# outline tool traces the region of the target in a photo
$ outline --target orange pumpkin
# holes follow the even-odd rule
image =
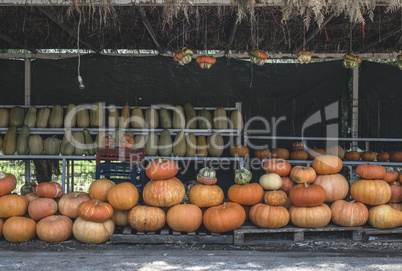
[[[295,184],[291,178],[286,176],[285,177],[281,177],[282,181],[282,186],[278,189],[283,191],[287,194],[289,194],[289,193],[291,189]]]
[[[360,158],[360,153],[356,151],[350,151],[345,153],[345,160],[350,161],[359,161],[361,157]]]
[[[371,226],[375,228],[384,229],[388,229],[398,227],[402,225],[402,216],[401,211],[399,211],[395,209],[388,205],[381,205],[371,208],[369,211],[369,217],[368,221]]]
[[[317,157],[319,156],[326,155],[326,151],[323,149],[309,149],[308,152],[308,158],[309,160],[313,160]]]
[[[387,203],[391,197],[391,189],[389,185],[385,181],[381,180],[370,180],[360,179],[353,183],[350,189],[350,193],[354,200],[370,205],[379,205]]]
[[[190,190],[189,195],[190,201],[191,203],[196,205],[201,208],[204,207],[208,207],[215,206],[221,204],[224,198],[224,194],[222,190],[219,186],[215,185],[207,185],[197,184]]]
[[[390,155],[386,152],[380,152],[382,153],[378,153],[377,156],[377,161],[380,162],[386,162],[390,159]]]
[[[309,185],[306,183],[302,184],[299,184],[295,186],[290,190],[289,197],[291,201],[295,206],[300,207],[312,207],[321,205],[324,201],[326,197],[326,193],[323,187],[322,187],[318,185]]]
[[[35,220],[39,220],[43,218],[48,216],[53,215],[57,212],[57,205],[56,201],[50,198],[38,198],[31,202],[28,207],[28,213],[31,218]]]
[[[128,220],[131,227],[138,231],[142,232],[155,231],[161,229],[166,223],[166,214],[161,208],[148,206],[136,206],[131,209],[128,215]]]
[[[172,230],[180,232],[193,232],[197,230],[201,226],[202,222],[202,213],[201,209],[197,206],[192,204],[179,204],[171,207],[167,213],[167,223]]]
[[[231,156],[236,157],[244,157],[248,155],[249,154],[249,150],[246,146],[242,145],[236,145],[231,148],[230,151]]]
[[[36,231],[38,238],[44,241],[49,243],[60,242],[64,241],[71,237],[72,233],[73,222],[69,217],[61,215],[59,216],[53,215],[44,218],[39,221],[36,226]]]
[[[5,194],[10,194],[16,187],[17,186],[17,182],[16,178],[13,174],[1,173],[0,174],[0,196],[7,195]]]
[[[203,223],[206,229],[212,232],[221,233],[231,231],[240,227],[245,222],[246,216],[245,210],[242,206],[237,203],[229,202],[225,202],[224,204],[208,208],[205,212],[203,218]]]
[[[251,208],[249,213],[250,219],[254,224],[261,228],[280,228],[285,226],[289,223],[290,217],[289,213],[287,209],[281,206],[271,206],[261,203],[255,205]]]
[[[216,63],[216,59],[212,56],[198,56],[196,59],[196,61],[202,69],[209,69],[212,65]]]
[[[376,155],[375,152],[371,151],[366,151],[361,154],[361,159],[364,161],[374,161],[376,159]]]
[[[391,182],[393,183],[389,183],[389,184],[391,188],[391,197],[389,201],[390,202],[392,202],[397,203],[402,202],[402,188],[401,183],[397,182]]]
[[[128,182],[125,182],[118,184],[110,189],[108,191],[107,196],[107,200],[115,209],[122,210],[129,210],[136,205],[139,199],[139,194],[138,190],[135,186],[134,184]]]
[[[290,163],[283,159],[268,159],[264,164],[264,170],[269,173],[275,173],[282,177],[283,176],[288,176],[291,170],[291,166]]]
[[[264,194],[264,201],[267,205],[276,206],[281,206],[287,203],[287,198],[288,198],[285,192],[280,190],[276,190],[278,191],[269,191]]]
[[[59,183],[55,182],[46,182],[42,183],[39,183],[35,190],[35,192],[38,197],[51,198],[60,198],[63,194],[63,189],[61,185]]]
[[[362,203],[353,201],[351,202],[347,202],[343,200],[336,200],[331,206],[332,222],[337,225],[347,227],[351,227],[362,226],[367,222],[369,214],[367,207]]]
[[[399,175],[397,171],[395,171],[391,168],[385,168],[386,172],[385,176],[384,177],[384,181],[388,182],[386,183],[390,183],[396,181],[397,181]]]
[[[326,226],[330,222],[331,218],[331,209],[324,203],[320,205],[313,207],[301,207],[291,206],[289,210],[291,222],[297,227],[310,228],[320,228]]]
[[[386,172],[385,168],[383,166],[379,165],[363,164],[361,164],[356,167],[356,174],[364,179],[379,179],[383,180],[385,178]]]
[[[152,180],[160,180],[169,179],[175,176],[178,172],[178,167],[176,163],[172,160],[168,159],[157,158],[149,163],[146,168],[145,171],[148,178]]]
[[[120,139],[121,145],[124,148],[130,148],[130,149],[134,147],[134,138],[128,135],[125,135]]]
[[[338,158],[343,159],[345,155],[345,152],[343,148],[339,146],[334,146],[332,147],[331,147],[326,150],[326,154],[328,155],[340,157]]]
[[[103,243],[109,240],[111,235],[114,233],[115,227],[114,221],[110,219],[104,222],[97,222],[89,221],[85,220],[79,217],[74,221],[73,228],[73,234],[76,239],[84,243],[96,244]]]
[[[256,204],[261,201],[264,195],[264,190],[260,184],[256,183],[250,183],[252,184],[240,185],[236,184],[231,186],[228,191],[228,198],[233,202],[240,203],[238,204],[245,205],[252,205]]]
[[[290,158],[292,160],[306,160],[308,159],[308,155],[307,151],[303,150],[297,150],[292,152],[291,151]]]
[[[26,242],[32,239],[36,236],[36,222],[32,219],[18,216],[14,216],[9,218],[4,222],[3,229],[3,235],[7,241],[13,243],[17,243]]]
[[[347,195],[349,191],[349,184],[345,177],[343,175],[339,174],[332,174],[328,175],[318,175],[315,180],[313,184],[321,186],[326,190],[326,195],[325,202],[329,203],[330,202],[335,202],[333,201],[344,199]]]
[[[23,216],[27,212],[28,206],[28,201],[24,196],[13,194],[9,194],[11,195],[7,195],[0,197],[0,218],[7,218],[13,216]]]
[[[145,203],[152,206],[163,207],[170,207],[180,203],[183,199],[185,195],[186,191],[184,186],[180,180],[174,177],[164,180],[152,180],[148,182],[145,186],[143,190],[143,198]],[[194,189],[194,186],[190,192]]]
[[[255,150],[254,154],[255,156],[256,157],[261,159],[265,159],[269,158],[270,154],[270,150],[268,148],[264,148],[264,149]]]
[[[71,192],[62,196],[58,202],[58,209],[61,214],[67,216],[71,218],[77,218],[78,216],[78,208],[81,203],[91,200],[88,194],[84,192]]]
[[[389,161],[392,162],[402,162],[402,152],[398,151],[397,151],[393,153],[392,153],[389,158]]]
[[[107,193],[110,189],[116,185],[114,182],[108,179],[104,178],[93,181],[90,185],[89,190],[89,195],[91,199],[96,199],[102,201],[107,201]]]
[[[278,158],[286,160],[289,159],[290,155],[289,150],[282,148],[275,148],[277,149],[273,149],[271,155],[272,158]]]
[[[109,204],[105,202],[99,201],[101,200],[92,199],[92,200],[84,202],[79,206],[78,211],[79,217],[85,220],[96,222],[104,222],[112,218],[113,214],[113,207]]]
[[[333,174],[338,173],[342,170],[343,164],[342,160],[339,157],[331,155],[324,155],[318,157],[313,160],[312,166],[317,173],[318,174],[323,174],[321,175],[329,174]]]
[[[121,226],[123,227],[129,225],[128,218],[129,211],[125,210],[124,211],[122,210],[114,209],[113,212],[112,220],[114,221],[116,226]]]
[[[294,182],[299,183],[311,183],[315,180],[316,176],[316,173],[314,169],[310,167],[302,166],[296,166],[292,168],[290,175],[290,177]]]

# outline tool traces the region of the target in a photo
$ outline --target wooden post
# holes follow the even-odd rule
[[[358,138],[358,112],[359,106],[358,108],[359,88],[359,68],[358,68],[354,70],[353,71],[353,95],[352,100],[353,98],[352,105],[352,124],[351,126],[352,138]],[[357,177],[355,170],[355,166],[351,166],[351,179],[350,183],[352,184],[356,181]],[[357,151],[358,145],[358,141],[352,141],[352,149],[353,151]]]

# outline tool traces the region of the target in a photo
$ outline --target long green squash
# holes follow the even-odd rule
[[[105,137],[109,135],[104,131],[99,131],[99,132],[96,137],[95,140],[95,147],[98,148],[103,148],[105,147],[104,140]]]
[[[157,110],[153,107],[152,106],[146,110],[145,113],[145,121],[147,125],[148,129],[154,129],[158,127],[159,123],[159,116]]]
[[[10,126],[21,127],[23,123],[25,115],[25,112],[23,108],[19,106],[14,106],[16,107],[13,107],[10,113],[10,118],[9,122]]]
[[[200,135],[197,139],[197,156],[202,157],[207,157],[208,155],[208,150],[207,141],[205,137],[206,136]]]
[[[159,137],[153,132],[152,132],[147,135],[147,137],[145,147],[145,154],[149,156],[153,156],[157,155],[158,151],[158,147]]]
[[[36,127],[39,128],[47,128],[51,111],[48,107],[44,107],[40,109],[39,110],[37,116],[36,123]]]
[[[169,130],[166,129],[162,131],[159,140],[159,155],[164,156],[170,156],[172,153],[172,138],[170,133]]]
[[[194,134],[191,133],[187,135],[186,140],[186,156],[189,157],[194,157],[196,156],[197,142],[196,138]]]
[[[243,119],[241,113],[237,110],[236,110],[232,112],[231,116],[231,120],[233,128],[234,129],[238,129],[236,130],[242,131],[244,127],[243,123]]]
[[[77,124],[79,128],[88,128],[90,123],[88,110],[83,106],[79,106],[75,109],[77,110],[76,118]]]
[[[175,156],[183,157],[186,153],[186,139],[185,135],[183,131],[181,131],[176,134],[175,139],[173,145],[173,152]]]
[[[44,151],[44,143],[42,137],[39,135],[30,135],[28,142],[29,148],[29,153],[32,155],[42,155]]]
[[[228,123],[226,114],[226,110],[223,108],[217,108],[214,112],[214,120],[213,118],[214,128],[217,129],[227,129],[228,127]]]
[[[171,129],[172,127],[172,119],[170,114],[168,110],[163,108],[159,112],[159,117],[162,129]]]
[[[28,152],[28,142],[30,134],[30,130],[27,126],[23,126],[20,131],[20,133],[17,140],[17,154],[20,155],[26,155]]]
[[[74,150],[75,148],[73,144],[72,143],[72,133],[71,129],[66,129],[61,145],[60,149],[62,154],[64,155],[68,155],[69,156],[74,154]]]
[[[49,127],[52,128],[58,128],[62,127],[63,123],[63,115],[64,111],[62,106],[60,105],[55,105],[53,108],[49,117]]]
[[[76,107],[74,104],[70,104],[67,106],[66,113],[64,120],[64,127],[67,128],[74,128],[76,125]]]
[[[127,102],[127,104],[123,106],[122,112],[120,118],[120,122],[119,124],[120,128],[128,128],[130,124],[130,108],[128,104]]]
[[[75,148],[74,149],[74,155],[78,156],[82,156],[85,152],[85,140],[83,132],[78,131],[73,133],[73,142],[72,142]]]
[[[211,157],[218,157],[222,156],[224,148],[224,142],[223,138],[220,134],[216,133],[215,133],[210,136],[209,136],[207,141],[208,145],[208,151]]]
[[[90,125],[93,127],[102,127],[104,123],[104,110],[103,103],[99,102],[95,102],[94,104],[93,102],[90,112]]]
[[[131,117],[131,127],[133,127],[135,129],[142,129],[145,125],[145,121],[143,113],[141,108],[137,107],[136,107],[132,110]]]
[[[119,112],[117,108],[113,106],[109,106],[108,115],[108,124],[109,128],[115,128],[119,126]]]
[[[28,127],[29,128],[34,128],[36,124],[37,114],[37,110],[35,106],[31,106],[28,110],[28,111],[24,119],[23,125]]]
[[[197,127],[197,121],[196,119],[197,115],[195,111],[193,106],[188,102],[184,105],[184,109],[186,118],[186,128],[189,129],[196,129]]]
[[[134,148],[138,149],[141,148],[145,148],[145,142],[146,144],[145,137],[142,135],[136,135],[134,139]]]
[[[185,123],[186,125],[185,119],[185,115],[182,107],[180,106],[176,106],[173,112],[173,128],[176,129],[185,129]]]
[[[95,147],[95,145],[93,141],[92,137],[87,129],[84,129],[83,134],[84,134],[85,146],[86,149],[88,153],[88,155],[93,156],[96,154]]]
[[[212,125],[213,121],[212,115],[209,111],[205,110],[202,110],[198,112],[198,128],[201,129],[212,129]]]
[[[8,127],[9,121],[9,111],[5,108],[0,108],[0,128],[4,128]]]
[[[16,151],[17,143],[17,128],[14,126],[13,126],[8,129],[4,138],[2,147],[4,156],[5,155],[14,155]]]
[[[60,140],[55,136],[51,137],[49,137],[45,139],[44,144],[44,151],[46,155],[58,155],[60,152]]]

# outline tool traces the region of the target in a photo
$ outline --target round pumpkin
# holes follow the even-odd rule
[[[259,180],[259,184],[266,190],[278,190],[282,185],[282,179],[278,174],[274,173],[269,173],[261,176]]]
[[[167,213],[167,223],[172,230],[180,232],[193,232],[197,230],[201,226],[202,222],[202,213],[201,209],[197,206],[192,204],[179,204],[171,207]]]
[[[371,208],[369,211],[369,217],[368,221],[371,226],[375,228],[384,229],[388,229],[398,227],[402,225],[402,213],[388,205],[382,205]]]
[[[241,204],[242,205],[252,205],[256,204],[262,200],[264,194],[264,190],[260,184],[256,183],[250,183],[252,184],[240,185],[236,184],[231,186],[228,191],[228,197],[230,201]]]
[[[280,228],[285,226],[289,223],[290,217],[289,213],[287,209],[281,206],[271,206],[261,203],[260,203],[253,206],[250,210],[249,216],[252,223],[256,225],[261,228],[269,228],[271,229],[276,228]]]
[[[98,222],[104,222],[107,220],[111,219],[113,215],[113,207],[109,204],[105,202],[99,201],[101,200],[92,199],[92,200],[84,202],[78,207],[78,214],[81,218],[89,221]]]
[[[0,172],[0,196],[7,195],[5,194],[10,194],[16,187],[17,186],[17,182],[16,178],[13,174],[9,174]]]
[[[360,179],[353,183],[350,189],[350,193],[354,200],[370,205],[381,205],[386,203],[390,200],[391,196],[391,189],[389,185],[385,181],[381,180],[370,180]]]
[[[216,175],[216,171],[212,168],[205,167],[205,168],[200,169],[199,173],[197,175],[197,180],[198,182],[203,184],[210,185],[215,184],[217,181]]]
[[[48,198],[38,198],[31,202],[28,207],[28,213],[31,218],[35,220],[39,220],[43,218],[48,216],[53,215],[57,212],[57,203],[54,199]]]
[[[283,191],[287,194],[289,194],[290,190],[295,184],[291,178],[286,176],[282,177],[281,176],[282,182],[282,186],[278,189]]]
[[[255,157],[262,159],[266,159],[269,158],[270,154],[270,150],[268,148],[265,148],[256,150],[255,151],[254,153]]]
[[[316,172],[315,171],[312,167],[302,166],[296,166],[292,168],[290,175],[290,177],[294,182],[299,183],[311,183],[315,180],[316,176]]]
[[[128,215],[129,211],[125,210],[124,211],[122,210],[114,209],[112,219],[115,223],[116,226],[121,226],[123,227],[129,225],[128,220]]]
[[[342,200],[336,200],[331,206],[332,222],[337,225],[347,227],[351,227],[362,226],[367,222],[369,214],[367,207],[363,203],[352,201],[354,202],[349,202]]]
[[[389,158],[389,161],[392,162],[402,162],[402,152],[398,151],[397,151],[393,153],[392,153]]]
[[[360,153],[356,151],[350,151],[345,153],[345,160],[350,161],[359,161],[361,157],[360,158]]]
[[[322,186],[325,189],[326,193],[326,197],[324,202],[328,203],[343,199],[346,197],[349,191],[349,184],[345,177],[343,175],[339,174],[331,174],[329,175],[318,175],[315,180],[313,184]]]
[[[374,161],[376,159],[376,155],[375,152],[371,151],[366,151],[361,154],[361,159],[364,161]]]
[[[389,184],[391,188],[391,197],[389,201],[390,202],[392,202],[397,203],[402,202],[402,188],[401,183],[397,182],[389,183]]]
[[[194,186],[190,189],[189,195],[190,201],[191,203],[196,205],[201,208],[204,207],[208,207],[215,206],[221,204],[224,198],[224,194],[222,190],[219,186],[215,185],[206,185],[198,184]]]
[[[291,170],[291,166],[290,163],[283,159],[268,159],[264,164],[264,170],[269,173],[275,173],[282,177],[283,176],[288,176]]]
[[[291,201],[295,206],[300,207],[312,207],[321,205],[325,200],[326,196],[326,193],[323,187],[318,185],[309,185],[306,183],[302,184],[299,184],[295,186],[290,190],[289,197]]]
[[[119,184],[118,184],[110,189],[109,190],[107,194],[107,200],[111,206],[112,205],[115,209],[122,210],[129,210],[136,205],[139,199],[139,194],[138,190],[134,184],[128,182],[124,182]]]
[[[275,148],[277,149],[273,149],[271,155],[272,158],[276,158],[285,159],[285,160],[289,159],[290,155],[289,150],[282,148]]]
[[[383,180],[385,178],[386,172],[385,168],[383,166],[379,165],[363,164],[361,164],[356,167],[356,174],[364,179],[379,179]]]
[[[330,222],[331,218],[331,210],[327,205],[323,203],[323,204],[313,207],[301,207],[291,206],[289,210],[290,216],[291,221],[295,226],[305,228],[320,228],[326,226]]]
[[[85,220],[80,217],[78,217],[75,221],[73,225],[73,234],[76,239],[84,243],[94,244],[98,244],[103,243],[109,240],[111,235],[114,233],[115,227],[114,221],[110,219],[103,222],[97,222],[89,221]]]
[[[77,218],[78,216],[78,208],[81,203],[91,200],[88,194],[84,192],[71,192],[64,195],[59,199],[58,204],[58,209],[61,214],[67,216],[71,218]]]
[[[38,198],[40,197],[36,196],[36,194],[32,193],[28,193],[23,196],[28,200],[28,204],[29,203]]]
[[[128,220],[131,227],[140,232],[156,231],[162,228],[166,223],[166,214],[161,208],[148,206],[136,206],[131,209],[128,215]]]
[[[231,148],[230,151],[231,156],[236,157],[244,157],[248,155],[249,154],[249,150],[246,146],[242,145],[236,145]]]
[[[6,218],[14,216],[23,216],[27,212],[28,206],[28,201],[24,196],[13,194],[9,194],[11,195],[7,195],[0,197],[0,218]]]
[[[397,171],[395,171],[391,168],[384,168],[386,169],[386,173],[384,177],[384,181],[388,182],[386,183],[390,183],[396,181],[397,181],[398,177],[398,175],[399,175]]]
[[[313,160],[317,157],[319,156],[326,155],[326,151],[323,149],[308,149],[308,158],[309,160]]]
[[[36,223],[33,219],[19,216],[14,216],[9,218],[4,222],[3,227],[3,235],[5,239],[9,242],[13,243],[17,243],[26,242],[32,239],[36,236]]]
[[[382,153],[378,153],[377,156],[377,161],[380,162],[386,162],[390,159],[390,155],[386,152],[380,152]]]
[[[250,221],[249,214],[249,212],[252,206],[248,205],[241,205],[245,211],[246,213],[246,220],[244,221]]]
[[[63,194],[63,189],[61,185],[59,183],[55,182],[45,182],[43,183],[39,183],[36,188],[35,191],[35,192],[38,197],[51,198],[60,198]]]
[[[167,159],[157,158],[149,163],[146,167],[145,171],[148,178],[152,180],[160,180],[169,179],[175,176],[178,172],[178,168],[177,164],[173,161],[169,159]]]
[[[269,191],[264,194],[264,201],[267,205],[276,206],[281,206],[287,203],[287,194],[283,191],[279,190],[277,191]]]
[[[185,195],[185,187],[179,179],[172,177],[173,178],[162,180],[152,180],[148,182],[145,186],[143,190],[143,198],[145,203],[152,206],[163,207],[168,207],[173,206],[180,203],[183,199]]]
[[[71,237],[72,233],[73,222],[69,217],[61,215],[60,216],[52,215],[42,219],[37,223],[36,227],[36,231],[38,238],[44,241],[49,243],[60,242],[64,241]]]
[[[387,203],[387,205],[391,206],[391,207],[400,211],[402,211],[402,203],[391,203],[393,202],[389,203],[391,202]]]
[[[339,157],[330,155],[324,155],[318,157],[313,160],[312,166],[317,173],[318,174],[323,174],[321,175],[330,174],[334,174],[339,173],[342,169],[343,165],[342,161]]]
[[[224,204],[208,208],[205,212],[203,218],[203,223],[206,229],[212,232],[221,233],[231,231],[236,229],[243,225],[245,221],[246,217],[246,213],[244,209],[240,204],[231,202],[225,202]]]
[[[339,146],[334,146],[332,147],[331,147],[326,150],[326,154],[333,156],[337,156],[338,157],[341,159],[343,159],[345,155],[345,152],[343,148]],[[333,172],[336,173],[338,172]]]
[[[0,218],[0,239],[2,237],[3,227],[4,222],[3,219]]]
[[[90,185],[89,190],[89,195],[91,199],[96,199],[102,201],[107,201],[107,193],[110,189],[116,185],[114,182],[105,178],[104,178],[93,181]]]
[[[307,160],[308,158],[308,152],[304,150],[298,150],[291,152],[290,157],[291,160]]]

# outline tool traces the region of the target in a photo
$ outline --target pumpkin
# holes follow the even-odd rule
[[[29,203],[38,198],[40,198],[33,193],[28,193],[23,196],[28,200],[28,204]]]
[[[269,173],[261,176],[259,180],[260,185],[266,190],[275,190],[279,189],[282,185],[282,179],[278,174],[274,173]]]
[[[393,153],[392,153],[389,158],[389,161],[392,162],[402,162],[402,152],[398,151],[397,151]]]
[[[282,186],[278,189],[283,191],[287,194],[289,194],[290,189],[295,185],[295,184],[290,177],[284,176],[285,177],[281,177],[282,181]]]
[[[21,127],[23,123],[25,115],[25,112],[23,108],[19,106],[16,106],[11,109],[9,117],[10,118],[9,121],[10,126]]]
[[[325,200],[326,198],[326,192],[324,188],[322,186],[318,185],[309,185],[306,183],[302,184],[300,184],[295,186],[291,189],[289,193],[289,197],[294,206],[301,207],[312,207],[321,205]]]
[[[360,158],[360,153],[356,151],[349,151],[345,153],[345,160],[350,161],[359,161],[361,157]]]
[[[193,232],[197,230],[201,226],[202,222],[202,213],[201,209],[197,206],[192,204],[180,204],[172,207],[168,210],[167,215],[167,223],[172,230],[180,232]]]
[[[135,129],[143,129],[141,128],[145,127],[145,121],[143,113],[141,108],[137,107],[134,107],[131,113],[131,118],[130,123],[131,121],[131,127],[133,127]],[[117,114],[118,117],[118,111],[116,114]],[[118,121],[116,122],[116,121],[114,122],[119,123]],[[162,128],[164,128],[163,126]],[[109,115],[110,117],[110,114]],[[109,121],[110,123],[110,120]]]
[[[14,126],[13,126],[8,129],[4,138],[2,146],[3,154],[6,155],[14,155],[16,151],[17,147],[17,128]]]
[[[38,197],[53,198],[60,198],[63,194],[63,189],[61,185],[59,183],[55,182],[44,182],[39,184],[38,184],[37,188],[36,186],[35,192]]]
[[[246,184],[250,182],[252,177],[252,175],[251,171],[250,171],[243,167],[244,168],[242,168],[235,170],[235,175],[234,182],[237,184]]]
[[[253,206],[250,210],[249,214],[251,222],[261,228],[268,228],[272,229],[275,228],[280,228],[285,226],[289,223],[290,217],[289,213],[287,209],[281,206],[272,206],[260,203]]]
[[[176,106],[173,110],[173,128],[176,129],[185,129],[185,115],[182,107],[180,106]]]
[[[286,160],[289,159],[290,155],[289,151],[287,149],[281,148],[275,148],[277,149],[273,149],[271,153],[271,157],[274,158],[278,158]]]
[[[208,151],[211,157],[218,157],[222,156],[224,148],[224,142],[223,138],[220,134],[216,133],[215,133],[210,136],[209,136],[207,140],[208,146]]]
[[[298,61],[301,64],[307,64],[311,62],[311,60],[313,53],[309,51],[298,51],[296,54]]]
[[[260,202],[264,195],[264,191],[261,185],[257,183],[251,183],[253,184],[242,185],[236,184],[231,186],[228,191],[227,193],[230,201],[238,203],[242,205],[252,205],[256,204]]]
[[[152,180],[158,180],[169,179],[175,176],[178,172],[178,168],[177,163],[176,164],[173,160],[167,159],[157,158],[149,163],[146,168],[145,172],[148,178]]]
[[[130,123],[132,120],[130,121],[130,108],[127,102],[123,107],[122,110],[120,117],[119,123],[119,127],[122,128],[129,128]]]
[[[372,151],[366,151],[361,154],[361,159],[364,161],[374,161],[376,158],[376,154]]]
[[[214,110],[213,123],[214,129],[228,129],[228,121],[225,108],[220,107]]]
[[[136,206],[131,209],[128,215],[128,220],[131,227],[140,232],[156,231],[162,228],[166,223],[166,214],[161,208],[148,206]]]
[[[242,145],[237,145],[232,147],[231,146],[230,152],[231,156],[236,157],[244,157],[248,155],[249,154],[249,150],[246,146]]]
[[[8,173],[4,173],[0,172],[0,196],[7,195],[5,194],[10,194],[16,187],[17,186],[17,182],[16,177],[12,174]]]
[[[34,128],[36,124],[37,112],[37,110],[35,106],[30,106],[26,115],[24,119],[23,126],[27,126],[29,128]]]
[[[396,203],[402,202],[402,187],[400,182],[392,182],[394,183],[389,183],[389,184],[391,188],[391,197],[389,201],[389,202],[393,202]]]
[[[322,186],[325,190],[326,191],[326,195],[325,202],[330,203],[328,202],[333,202],[337,200],[341,200],[345,198],[347,195],[349,191],[349,184],[345,177],[343,175],[339,174],[331,174],[327,175],[318,175],[315,180],[313,184],[316,185]]]
[[[109,189],[107,193],[107,200],[115,209],[122,210],[129,210],[136,205],[139,199],[139,194],[138,190],[134,184],[128,182],[125,182],[118,184]]]
[[[312,165],[317,174],[322,174],[322,175],[339,173],[342,169],[343,165],[342,161],[339,157],[331,155],[323,155],[314,159]]]
[[[323,149],[308,149],[308,158],[309,160],[313,160],[317,157],[319,156],[326,155],[326,151]]]
[[[197,143],[195,135],[192,133],[191,133],[186,136],[186,152],[185,156],[188,157],[195,157],[196,155],[197,147]]]
[[[265,193],[263,198],[265,203],[268,205],[275,206],[281,206],[287,203],[287,198],[288,198],[285,192],[280,190],[276,190],[278,191],[269,191]]]
[[[153,132],[152,132],[148,134],[145,145],[145,154],[149,156],[152,156],[157,155],[158,151],[158,145],[159,137]]]
[[[143,198],[145,203],[152,206],[165,207],[169,207],[180,203],[183,199],[185,195],[185,190],[184,186],[180,180],[174,177],[168,179],[162,180],[152,180],[148,182],[145,186],[143,190]]]
[[[208,207],[215,206],[221,204],[224,198],[224,194],[222,190],[219,186],[215,185],[208,185],[198,184],[194,186],[190,190],[189,194],[189,198],[191,203],[196,205],[201,208],[204,207]]]
[[[261,66],[265,64],[265,61],[268,57],[267,53],[264,52],[257,49],[252,49],[254,50],[249,51],[250,62],[258,65]]]
[[[205,110],[202,110],[198,112],[198,128],[201,129],[212,129],[212,124],[213,122],[212,115],[209,111]]]
[[[291,160],[307,160],[308,158],[308,152],[304,150],[298,150],[291,152],[290,157]]]
[[[331,147],[326,150],[326,154],[329,155],[333,156],[337,156],[341,159],[343,159],[345,155],[345,152],[343,148],[339,146],[334,146],[332,147]]]
[[[391,203],[393,202],[390,203],[390,202],[386,204],[397,210],[402,211],[402,203]]]
[[[362,226],[367,222],[369,214],[367,207],[362,203],[353,201],[349,202],[342,200],[337,200],[331,205],[332,221],[334,224],[345,227],[351,227]]]
[[[186,121],[186,129],[196,129],[197,127],[197,118],[196,120],[197,115],[195,111],[193,106],[188,102],[184,104],[184,108]]]
[[[162,128],[165,129],[171,129],[172,127],[172,119],[170,114],[168,110],[164,108],[162,108],[159,112],[159,118],[161,125]]]
[[[58,128],[62,127],[63,123],[63,107],[60,105],[55,105],[52,110],[49,116],[49,127],[52,128]],[[102,119],[103,121],[103,118]]]
[[[356,167],[356,174],[361,177],[365,179],[381,179],[383,180],[386,174],[386,171],[384,167],[380,165],[362,164],[361,164]]]
[[[36,123],[36,127],[39,128],[47,128],[51,111],[50,108],[47,107],[43,107],[38,111]]]
[[[79,207],[78,208],[78,214],[80,218],[91,221],[96,222],[104,222],[112,218],[113,214],[113,210],[112,206],[108,203],[95,199],[93,199],[88,201],[81,203]]]
[[[304,143],[301,141],[295,141],[297,142],[293,142],[292,145],[292,149],[293,151],[304,150]]]
[[[316,172],[315,171],[312,167],[300,166],[296,166],[292,168],[290,175],[290,177],[294,182],[299,183],[311,183],[315,180],[316,176]]]
[[[181,51],[176,53],[173,58],[174,61],[179,63],[180,65],[184,65],[190,63],[192,59],[193,53],[191,50],[184,48]]]
[[[158,127],[159,121],[159,117],[158,113],[154,107],[152,105],[150,108],[146,109],[145,114],[145,122],[147,126],[145,126],[149,129],[154,129]]]
[[[360,179],[353,183],[350,189],[350,193],[354,200],[370,205],[379,205],[387,203],[391,197],[391,189],[389,185],[385,181],[381,180],[370,180]]]
[[[187,147],[186,144],[185,135],[183,131],[181,131],[176,134],[175,139],[173,145],[173,152],[175,156],[177,156],[181,157],[185,156]]]
[[[38,198],[29,203],[28,209],[28,213],[31,218],[35,220],[39,220],[43,218],[48,216],[53,215],[57,212],[57,205],[56,201],[50,198]]]
[[[240,227],[245,221],[246,217],[246,213],[243,207],[237,203],[229,202],[225,202],[224,204],[209,208],[205,212],[203,218],[203,223],[206,229],[212,232],[221,233],[231,231]]]
[[[287,209],[288,211],[292,205],[293,207],[293,205],[289,197],[287,197],[287,200],[285,204],[281,205],[283,207]]]
[[[159,138],[158,147],[159,151],[159,155],[164,156],[170,156],[172,153],[172,147],[173,145],[171,135],[169,130],[166,129],[162,131],[160,136]]]
[[[390,155],[386,152],[380,152],[382,153],[378,153],[377,156],[377,161],[382,162],[386,162],[390,159]]]
[[[385,168],[386,172],[385,176],[384,177],[384,181],[386,181],[388,183],[393,182],[397,180],[399,175],[397,171],[395,171],[391,168]]]
[[[67,128],[74,128],[76,125],[76,106],[73,104],[69,104],[66,109],[66,114],[64,118],[64,127]]]
[[[73,234],[76,239],[84,243],[96,244],[103,243],[109,240],[111,235],[114,233],[115,227],[113,220],[108,220],[104,222],[98,222],[88,221],[78,217],[75,221],[73,225]]]
[[[5,108],[0,108],[0,128],[4,128],[8,127],[9,121],[9,113],[7,109]],[[35,115],[36,117],[36,114]]]
[[[244,127],[243,120],[241,113],[237,110],[234,110],[231,114],[231,120],[232,128],[238,130],[238,131],[242,131]]]
[[[2,236],[3,226],[4,222],[3,219],[0,218],[0,239]]]
[[[107,201],[107,193],[112,187],[116,185],[113,181],[104,178],[93,181],[90,185],[89,188],[89,195],[91,199],[97,199],[103,201]]]
[[[205,136],[200,135],[197,139],[197,148],[196,152],[198,157],[207,157],[208,155],[208,150],[207,141],[205,137]]]
[[[114,209],[112,219],[114,221],[116,226],[119,226],[124,227],[129,225],[128,218],[129,211],[127,210],[122,210]]]
[[[7,241],[13,243],[17,243],[26,242],[32,239],[36,236],[36,222],[32,219],[24,217],[16,216],[8,219],[4,222],[3,229],[3,235]]]
[[[256,150],[255,149],[254,156],[261,159],[265,159],[269,158],[270,154],[270,150],[268,148],[265,148]]]
[[[217,181],[215,169],[206,167],[201,169],[197,175],[197,180],[198,182],[203,184],[210,185],[215,184]]]
[[[64,195],[59,199],[58,204],[58,209],[61,214],[67,216],[71,218],[76,218],[79,216],[78,213],[78,208],[81,203],[85,202],[90,200],[89,194],[88,194],[84,192],[71,192]]]
[[[28,201],[24,196],[13,194],[9,194],[11,195],[5,195],[1,197],[0,198],[0,218],[8,218],[14,216],[24,216],[27,211],[28,205]]]
[[[282,177],[282,176],[286,176],[290,174],[291,168],[291,167],[290,163],[283,159],[268,159],[264,164],[263,166],[265,171],[269,173],[275,173]]]
[[[198,56],[196,59],[196,61],[202,69],[209,69],[216,61],[215,57],[211,56]]]
[[[301,207],[291,206],[289,210],[290,216],[291,221],[295,226],[305,228],[320,228],[326,226],[330,222],[331,218],[331,210],[327,205],[323,203],[323,204],[313,207]]]
[[[52,137],[46,138],[44,142],[44,153],[47,155],[58,155],[60,152],[60,140],[54,136]]]
[[[44,143],[42,137],[39,135],[30,135],[28,141],[29,151],[31,155],[42,155],[44,151]]]
[[[39,221],[36,226],[36,232],[39,239],[46,242],[51,243],[58,242],[62,242],[70,238],[72,234],[72,230],[73,224],[72,220],[69,217],[61,215],[62,216],[53,215],[44,218]]]
[[[371,208],[369,211],[369,216],[368,221],[371,226],[375,228],[384,229],[388,229],[398,227],[402,225],[402,218],[401,211],[399,211],[395,209],[388,205],[381,205]]]

